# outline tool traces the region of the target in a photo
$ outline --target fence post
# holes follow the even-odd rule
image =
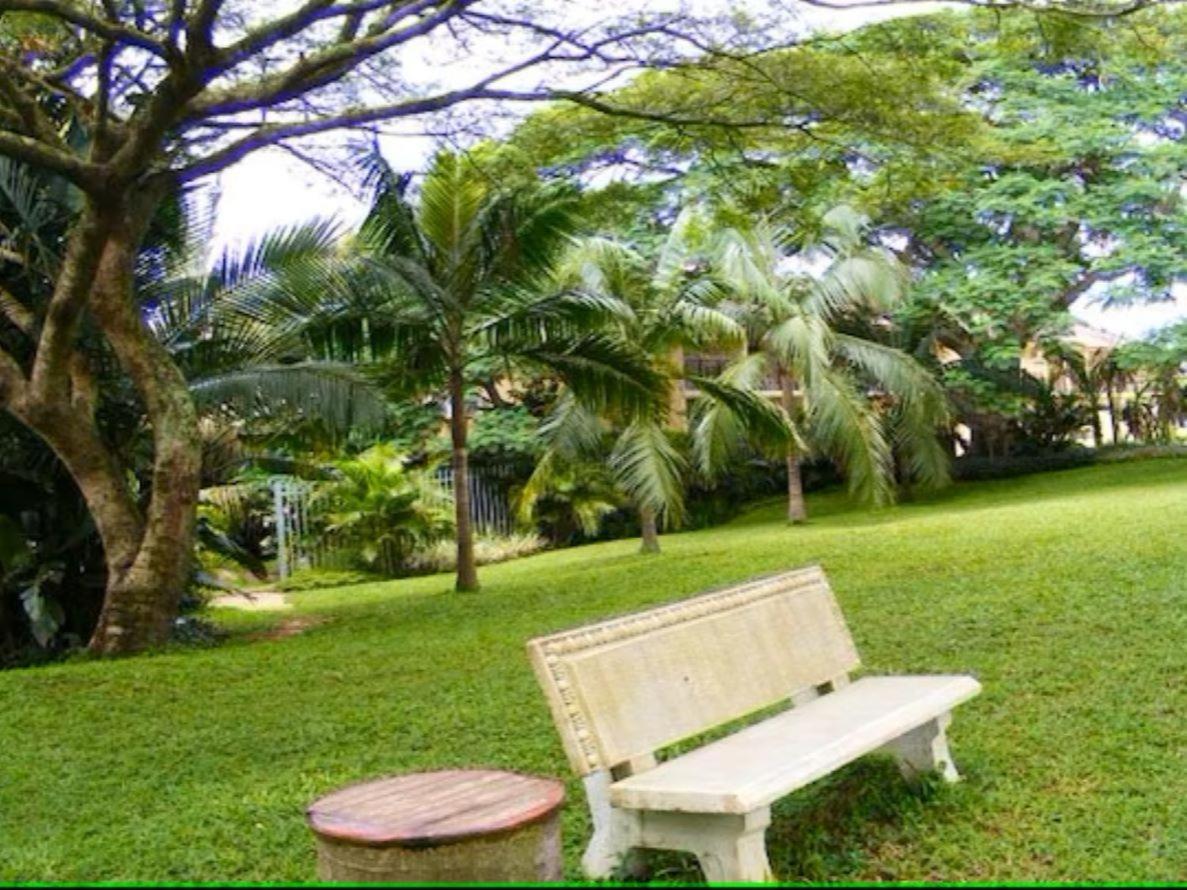
[[[284,581],[289,575],[287,553],[287,519],[285,508],[283,490],[283,481],[275,479],[271,482],[274,498],[274,506],[277,554],[277,568],[279,579]]]

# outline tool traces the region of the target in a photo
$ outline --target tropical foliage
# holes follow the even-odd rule
[[[428,469],[409,469],[404,458],[389,445],[379,444],[353,458],[337,461],[334,466],[336,478],[321,485],[312,503],[322,527],[314,531],[330,538],[337,547],[355,556],[362,568],[394,575],[405,565],[414,552],[451,535],[454,530],[450,498]]]
[[[813,452],[827,455],[842,465],[852,494],[880,504],[893,498],[897,465],[905,479],[936,487],[948,480],[948,453],[938,438],[949,418],[944,392],[930,372],[911,356],[881,341],[876,332],[904,295],[905,271],[886,249],[866,244],[868,221],[848,207],[839,205],[822,216],[820,241],[804,245],[798,256],[802,263],[822,263],[824,267],[816,278],[796,270],[784,250],[796,234],[763,221],[749,231],[724,231],[717,257],[717,272],[731,294],[731,308],[746,334],[746,351],[723,370],[721,381],[755,392],[773,383],[796,430],[787,451],[789,521],[798,522],[806,518],[800,471],[800,460]],[[734,420],[715,406],[704,412],[697,425],[700,461],[708,471],[736,446],[739,430]]]

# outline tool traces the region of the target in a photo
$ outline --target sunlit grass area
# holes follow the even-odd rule
[[[812,522],[801,528],[784,524],[779,503],[756,509],[725,528],[665,536],[660,556],[641,556],[632,540],[552,552],[484,568],[481,594],[453,594],[448,576],[294,593],[289,613],[218,613],[233,635],[220,647],[183,649],[110,663],[77,662],[0,674],[0,880],[313,880],[315,857],[302,809],[316,796],[347,782],[394,772],[457,765],[487,765],[568,777],[565,759],[522,648],[536,634],[690,594],[758,573],[820,561],[829,573],[869,672],[970,672],[984,683],[984,694],[958,710],[951,731],[953,752],[968,781],[952,788],[907,788],[887,760],[866,759],[779,804],[769,835],[772,865],[781,879],[1181,880],[1187,855],[1187,644],[1187,460],[1155,460],[956,487],[937,497],[876,511],[852,507],[834,493],[811,500]],[[564,826],[569,876],[575,878],[588,827],[579,783],[571,782]],[[689,860],[666,855],[657,861],[660,878],[700,879]],[[300,634],[272,640],[260,632],[293,617],[308,619]]]

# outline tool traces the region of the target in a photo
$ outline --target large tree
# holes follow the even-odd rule
[[[623,72],[652,62],[669,63],[714,44],[714,28],[687,18],[683,10],[575,23],[571,11],[474,0],[304,0],[281,5],[215,0],[140,2],[68,0],[0,0],[0,155],[58,176],[77,192],[77,209],[66,230],[61,260],[43,294],[22,300],[6,292],[0,322],[22,345],[0,352],[0,406],[48,443],[78,484],[99,529],[108,568],[107,598],[89,648],[96,653],[127,653],[164,640],[181,596],[194,526],[200,467],[197,414],[181,371],[147,327],[132,292],[141,243],[166,197],[259,149],[349,128],[378,129],[384,122],[414,119],[469,101],[567,98],[603,108],[595,87]],[[99,432],[95,376],[77,342],[83,328],[94,328],[107,343],[145,406],[154,441],[150,496],[142,509],[120,461]],[[503,60],[451,87],[430,87],[409,78],[407,61],[427,51],[433,58],[469,58],[472,41],[482,36],[508,53]],[[565,90],[550,86],[565,77],[559,69],[578,72]],[[733,41],[734,52],[749,52],[755,45]]]

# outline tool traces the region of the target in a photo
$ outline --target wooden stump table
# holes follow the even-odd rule
[[[559,815],[564,796],[563,784],[555,780],[493,770],[450,770],[389,777],[347,787],[314,801],[306,815],[316,837],[319,880],[340,882],[505,882],[560,881],[562,873]]]

